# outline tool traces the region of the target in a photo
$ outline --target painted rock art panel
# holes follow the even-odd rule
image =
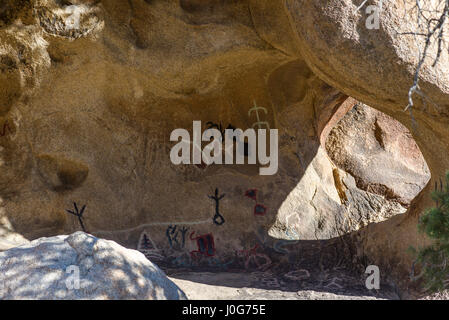
[[[52,23],[51,17],[61,21],[66,1],[49,0],[14,12],[14,18],[0,24],[0,68],[0,224],[29,239],[87,230],[96,236],[116,241],[127,247],[140,250],[150,259],[163,266],[233,269],[264,272],[267,268],[310,270],[299,266],[315,254],[315,259],[336,260],[354,246],[369,255],[383,254],[373,237],[363,232],[368,228],[388,242],[390,232],[382,232],[382,224],[408,212],[413,201],[429,181],[430,171],[448,161],[442,156],[432,162],[429,168],[411,134],[395,120],[362,104],[321,80],[309,67],[311,55],[302,58],[295,34],[303,35],[303,30],[288,30],[304,12],[291,13],[298,1],[288,1],[278,15],[261,15],[261,1],[212,1],[210,12],[196,1],[194,6],[182,2],[138,1],[140,10],[133,8],[134,1],[119,1],[120,7],[110,1],[84,1],[82,15],[71,25]],[[230,138],[233,163],[205,163],[202,153],[210,141],[202,140],[201,134],[209,130],[220,135],[214,150],[226,151],[226,131],[255,129],[257,140]],[[188,131],[189,161],[176,164],[170,159],[175,143],[169,137],[177,128]],[[387,163],[393,164],[400,177],[391,180],[376,172],[388,171]],[[447,144],[437,139],[431,150],[447,150]],[[260,16],[270,21],[270,32],[260,26]],[[276,158],[276,170],[267,175],[260,174],[270,166]],[[304,278],[303,273],[290,273],[287,278]],[[198,122],[201,135],[197,137],[193,124]],[[265,142],[265,154],[261,153],[260,141]],[[266,285],[277,287],[272,278]],[[277,139],[271,139],[271,132],[276,132]]]

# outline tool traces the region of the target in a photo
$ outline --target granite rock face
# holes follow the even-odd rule
[[[422,86],[440,107],[427,111],[419,104],[412,110],[418,131],[413,126],[409,114],[403,112],[410,69],[414,47],[404,40],[392,38],[390,26],[399,24],[396,6],[387,3],[381,29],[377,34],[360,29],[362,18],[358,12],[352,17],[353,1],[176,1],[112,0],[90,1],[23,0],[5,2],[0,9],[0,214],[4,225],[28,239],[71,233],[82,228],[96,236],[114,240],[127,247],[140,249],[153,261],[179,267],[207,266],[221,268],[232,266],[262,268],[297,253],[310,240],[331,240],[350,234],[357,249],[349,258],[367,257],[379,264],[405,270],[411,264],[406,248],[421,241],[416,232],[417,215],[432,201],[420,195],[428,192],[429,171],[437,178],[449,165],[447,155],[447,88],[444,56],[435,72],[426,67]],[[260,119],[279,131],[279,170],[274,176],[259,176],[259,165],[174,165],[170,160],[170,133],[177,128],[191,129],[193,120],[201,120],[204,130],[210,122],[218,127],[250,128],[257,124],[256,108]],[[404,124],[414,135],[423,157],[407,131],[393,120],[369,111],[363,119],[346,118],[332,134],[332,129],[358,102],[349,96],[361,100]],[[66,211],[84,208],[81,227],[79,219]],[[215,219],[217,208],[224,221],[221,225]],[[217,205],[212,198],[216,191],[222,198]],[[378,161],[363,162],[364,155]],[[393,171],[400,179],[387,178]],[[381,77],[372,76],[379,69]]]
[[[155,265],[149,261],[138,251],[127,249],[114,242],[96,238],[81,231],[68,236],[59,236],[35,240],[28,244],[0,253],[0,296],[1,300],[10,299],[28,299],[45,300],[82,299],[121,300],[128,299],[151,300],[171,300],[186,299],[185,294]]]
[[[430,171],[418,147],[408,129],[390,117],[363,104],[359,104],[346,115],[332,131],[326,142],[326,149],[333,162],[341,169],[349,173],[354,177],[359,188],[374,194],[382,195],[391,200],[407,205],[414,199],[430,180]]]
[[[417,23],[417,12],[414,1],[389,2],[383,1],[382,9],[378,13],[378,27],[367,26],[374,17],[367,7],[371,5],[379,7],[381,0],[370,1],[358,10],[362,2],[357,0],[331,0],[327,1],[315,0],[288,0],[284,2],[297,39],[297,43],[302,55],[315,74],[328,83],[353,97],[381,110],[386,109],[396,112],[407,107],[408,92],[419,60],[418,53],[423,51],[425,44],[424,38],[414,37],[412,32],[425,33]],[[449,54],[446,49],[441,52],[439,63],[434,67],[432,66],[438,49],[437,42],[432,41],[428,53],[429,58],[424,61],[420,76],[420,87],[429,99],[427,103],[433,106],[425,112],[431,114],[444,114],[447,118],[449,105]],[[428,18],[439,18],[438,13],[442,13],[444,3],[440,1],[426,0],[421,3],[423,8],[429,12]],[[416,108],[422,111],[426,109],[423,99],[415,95]],[[442,38],[449,41],[449,36],[445,33]]]

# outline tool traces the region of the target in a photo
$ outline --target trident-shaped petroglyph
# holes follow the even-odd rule
[[[266,115],[268,112],[266,108],[257,106],[256,102],[254,100],[254,107],[251,108],[248,113],[248,116],[251,116],[251,114],[254,110],[255,111],[257,120],[252,126],[253,128],[257,125],[259,129],[262,129],[262,125],[265,125],[268,130],[270,130],[269,123],[266,121],[260,121],[259,112],[259,110],[263,110]]]

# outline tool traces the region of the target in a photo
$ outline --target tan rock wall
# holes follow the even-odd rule
[[[74,231],[80,228],[77,218],[65,211],[85,207],[83,221],[87,230],[97,236],[112,239],[134,249],[144,240],[148,256],[176,265],[191,265],[191,252],[200,258],[199,264],[264,268],[286,257],[295,262],[324,248],[318,239],[337,239],[350,232],[361,256],[366,255],[375,263],[406,269],[411,261],[405,252],[406,246],[417,243],[416,225],[418,213],[429,203],[427,187],[404,214],[404,207],[386,201],[383,194],[368,192],[349,175],[331,161],[323,146],[331,129],[355,103],[350,95],[388,114],[410,128],[410,116],[402,111],[410,72],[395,49],[403,46],[400,39],[392,38],[388,27],[398,21],[384,18],[385,28],[376,36],[359,28],[361,20],[352,20],[353,1],[271,1],[72,1],[71,5],[51,0],[39,0],[27,5],[7,3],[0,11],[0,115],[4,129],[0,140],[2,216],[12,229],[30,239]],[[255,103],[267,109],[264,120],[279,131],[279,172],[273,176],[258,176],[258,165],[213,165],[204,168],[193,165],[174,166],[170,161],[170,132],[176,128],[191,129],[193,119],[246,129],[257,120],[247,112]],[[440,106],[429,113],[420,104],[413,112],[420,129],[413,132],[434,177],[440,176],[448,166],[447,149],[447,88],[426,72],[423,85]],[[226,194],[218,205],[225,224],[214,225],[215,203],[211,197],[217,188],[219,195]],[[256,204],[267,207],[266,215],[254,215]],[[256,201],[244,194],[257,188]],[[294,240],[316,240],[308,244]],[[388,7],[393,16],[397,12]]]

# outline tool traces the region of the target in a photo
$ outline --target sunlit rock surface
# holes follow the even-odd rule
[[[60,299],[96,299],[119,300],[130,299],[153,300],[171,300],[186,299],[185,294],[155,265],[149,261],[138,251],[127,249],[112,241],[103,240],[81,232],[77,232],[69,236],[59,236],[39,239],[25,245],[0,253],[0,299],[43,299],[47,300]]]

